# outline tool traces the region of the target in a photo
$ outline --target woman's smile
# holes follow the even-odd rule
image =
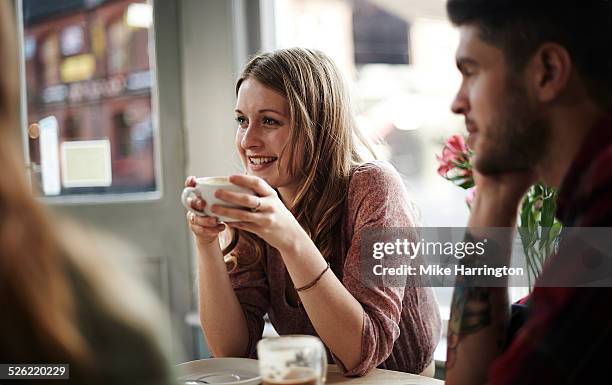
[[[278,159],[278,157],[273,156],[251,155],[247,156],[248,164],[248,169],[253,172],[261,171],[265,170],[275,163]]]

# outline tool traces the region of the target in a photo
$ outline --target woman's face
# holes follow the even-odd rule
[[[239,88],[235,112],[238,125],[235,142],[237,150],[246,169],[248,174],[260,177],[273,187],[278,188],[282,196],[286,193],[293,194],[298,182],[289,175],[287,159],[291,149],[285,150],[285,155],[281,161],[280,156],[288,145],[293,127],[290,117],[289,106],[286,98],[252,78],[246,78]]]

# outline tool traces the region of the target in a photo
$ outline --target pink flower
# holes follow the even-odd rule
[[[437,171],[440,176],[445,177],[449,170],[446,166],[441,165],[441,166],[438,167]]]
[[[440,165],[439,164],[438,172],[441,176],[446,177],[447,173],[456,166],[455,165],[456,154],[449,149],[449,148],[445,146],[442,152],[442,155],[436,155],[436,157]]]
[[[448,162],[444,162],[441,158],[437,156],[439,163],[440,161],[440,166],[439,166],[437,171],[439,175],[443,176],[441,177],[446,177],[448,172],[455,166],[453,165]]]
[[[477,191],[477,186],[473,186],[475,187],[472,187],[467,190],[466,201],[468,207],[472,207],[471,206],[475,198]]]
[[[468,160],[469,152],[464,139],[461,135],[454,135],[449,138],[442,151],[442,155],[435,155],[440,165],[437,171],[441,176],[446,178],[449,171],[457,167],[458,164],[464,163]],[[471,175],[471,170],[461,170],[461,173],[467,176]]]
[[[466,178],[473,178],[473,171],[470,167],[469,169],[463,169],[462,172],[462,176]]]
[[[459,135],[455,134],[457,135],[452,135],[448,140],[445,146],[455,153],[462,154],[466,154],[468,153],[468,149],[465,143],[463,136]]]

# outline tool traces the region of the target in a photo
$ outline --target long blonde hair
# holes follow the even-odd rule
[[[110,271],[92,246],[92,238],[86,238],[81,226],[66,227],[66,223],[50,216],[34,197],[26,177],[26,170],[17,137],[19,127],[18,66],[15,26],[10,2],[0,0],[0,59],[2,66],[0,73],[0,163],[2,170],[0,181],[0,308],[2,312],[0,319],[0,362],[26,362],[70,363],[70,378],[77,383],[98,383],[103,379],[95,374],[110,368],[96,367],[95,346],[89,341],[79,322],[79,303],[86,301],[87,309],[96,311],[92,318],[116,321],[113,325],[121,325],[148,336],[155,332],[147,323],[140,322],[144,316],[137,318],[125,303],[125,275],[117,269]],[[154,300],[129,286],[130,299]],[[74,284],[75,271],[86,288]],[[112,284],[121,286],[112,291]],[[75,293],[75,289],[87,292]]]
[[[371,145],[356,127],[353,117],[349,95],[344,79],[331,59],[319,51],[300,48],[290,48],[257,55],[248,62],[236,84],[236,94],[245,80],[250,77],[287,98],[293,127],[289,143],[280,157],[288,156],[289,174],[300,181],[295,198],[290,202],[284,202],[326,259],[340,250],[340,234],[351,169],[367,160],[376,157]],[[256,251],[256,260],[262,256],[264,245],[261,240],[245,232],[239,232]]]
[[[0,2],[0,57],[2,64],[0,75],[0,162],[3,172],[0,182],[0,302],[5,314],[0,318],[3,352],[19,356],[20,346],[10,346],[12,341],[22,345],[25,341],[15,341],[19,329],[24,327],[32,333],[32,342],[37,342],[41,353],[55,351],[58,356],[71,360],[88,356],[86,345],[75,323],[74,301],[70,292],[70,286],[64,277],[64,266],[60,258],[61,254],[49,222],[42,209],[32,196],[25,174],[25,168],[19,149],[17,138],[19,124],[18,119],[18,72],[15,27],[8,2]]]

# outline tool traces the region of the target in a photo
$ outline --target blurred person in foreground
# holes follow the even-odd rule
[[[492,227],[515,228],[519,203],[530,186],[539,179],[559,190],[557,216],[566,227],[612,227],[612,121],[610,114],[612,87],[612,6],[609,1],[448,0],[447,9],[451,21],[460,28],[460,42],[456,54],[456,62],[463,79],[452,108],[455,113],[464,115],[469,136],[468,142],[475,153],[477,194],[471,209],[468,234]],[[596,383],[609,361],[612,338],[612,291],[606,288],[549,287],[542,279],[558,278],[550,275],[569,270],[558,258],[573,246],[562,240],[558,253],[550,258],[530,298],[528,319],[512,340],[505,344],[509,315],[507,288],[470,287],[459,280],[454,293],[449,324],[446,384],[585,384]]]
[[[217,198],[253,210],[235,209],[211,205],[213,214],[239,219],[226,224],[237,244],[222,251],[218,238],[228,234],[214,216],[196,216],[190,211],[188,219],[197,241],[201,322],[209,345],[216,356],[255,356],[256,342],[261,339],[266,312],[279,334],[307,334],[319,336],[331,353],[332,358],[346,376],[362,376],[376,367],[409,372],[433,374],[433,351],[439,339],[440,321],[433,289],[404,283],[387,285],[383,277],[376,277],[372,285],[364,285],[361,249],[363,231],[418,226],[402,178],[390,163],[375,160],[367,140],[361,136],[353,120],[347,89],[341,74],[330,58],[318,51],[299,48],[290,48],[257,55],[245,67],[236,85],[236,149],[247,174],[231,176],[230,182],[252,189],[258,196],[218,191]],[[227,273],[223,254],[234,257],[238,265]],[[203,209],[206,202],[197,198],[191,207]],[[195,179],[189,178],[186,185],[193,185]]]
[[[58,381],[77,384],[171,384],[171,374],[164,351],[154,338],[160,332],[146,319],[163,319],[155,300],[118,267],[112,266],[105,255],[99,254],[97,246],[109,248],[109,242],[91,234],[86,234],[79,225],[59,224],[57,219],[50,217],[32,195],[25,174],[23,158],[19,152],[18,89],[16,37],[10,2],[0,1],[0,59],[2,63],[0,74],[0,165],[2,172],[0,189],[0,364],[69,364],[70,379]],[[58,380],[15,380],[18,384],[56,382]]]

